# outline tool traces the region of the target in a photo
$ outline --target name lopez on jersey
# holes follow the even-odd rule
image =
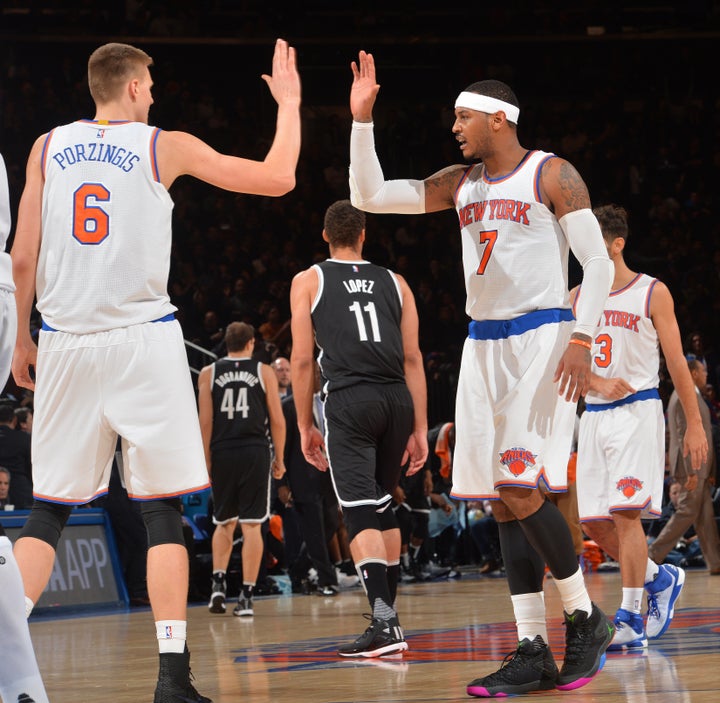
[[[373,289],[375,282],[374,280],[360,279],[343,280],[343,285],[350,294],[360,292],[369,294],[373,294]]]
[[[125,172],[130,172],[141,157],[128,149],[103,142],[90,142],[84,144],[80,143],[64,148],[63,150],[52,155],[52,159],[64,170],[69,166],[82,162],[102,162],[110,164],[119,168]]]

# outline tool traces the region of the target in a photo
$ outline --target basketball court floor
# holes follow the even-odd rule
[[[397,604],[410,649],[403,656],[364,660],[338,658],[335,646],[358,636],[368,624],[362,617],[369,604],[359,587],[330,598],[313,595],[281,595],[255,599],[255,616],[250,619],[232,617],[230,606],[226,615],[212,615],[204,604],[190,606],[188,630],[196,688],[217,703],[245,702],[302,703],[423,703],[473,700],[464,693],[467,682],[494,670],[517,645],[506,579],[466,573],[458,580],[401,585]],[[714,703],[720,698],[720,577],[690,569],[671,629],[641,654],[608,654],[604,669],[589,685],[576,691],[533,694],[535,699],[551,702]],[[152,616],[147,607],[124,612],[78,617],[31,617],[31,631],[51,702],[108,701],[115,703],[151,703],[157,669],[157,653]],[[610,616],[618,608],[621,588],[619,573],[592,573],[586,577],[592,597]],[[559,665],[562,658],[564,635],[559,597],[551,578],[545,587],[550,623],[550,642]]]

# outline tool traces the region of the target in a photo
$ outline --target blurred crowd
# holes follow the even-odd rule
[[[594,206],[614,201],[628,209],[631,229],[627,264],[664,281],[673,294],[687,356],[701,359],[709,371],[705,399],[711,409],[718,443],[720,359],[720,229],[714,185],[720,177],[720,115],[717,87],[699,79],[698,66],[703,61],[687,46],[659,71],[640,41],[607,53],[601,65],[584,55],[573,63],[563,49],[539,53],[530,76],[519,63],[482,64],[467,46],[440,65],[443,89],[432,95],[408,69],[396,69],[381,92],[376,113],[377,148],[388,178],[427,175],[461,159],[451,134],[453,98],[467,83],[489,77],[501,78],[515,88],[521,103],[520,140],[523,145],[555,152],[575,165],[588,185]],[[339,63],[345,83],[328,80],[326,95],[316,86],[324,67],[311,66],[302,79],[309,88],[303,107],[303,144],[295,191],[277,199],[223,193],[184,177],[172,187],[174,240],[169,291],[188,342],[220,356],[225,327],[235,319],[252,324],[260,333],[259,356],[269,362],[290,356],[288,289],[293,276],[327,252],[321,237],[323,212],[331,202],[348,196],[347,174],[350,121],[347,99],[351,75],[348,66],[359,46],[346,51],[328,50],[327,63]],[[402,273],[416,295],[420,321],[420,342],[426,361],[430,427],[439,427],[453,419],[456,374],[466,329],[461,253],[455,214],[447,212],[422,216],[369,216],[365,257]],[[151,108],[150,121],[163,128],[188,130],[223,151],[257,158],[269,145],[255,142],[255,134],[271,135],[272,104],[257,70],[249,78],[237,47],[187,46],[155,44],[146,48],[157,58],[154,74],[157,108]],[[92,117],[84,76],[87,47],[46,47],[56,58],[8,43],[0,52],[0,148],[8,168],[14,215],[23,185],[25,161],[35,137],[80,115]],[[478,504],[452,518],[454,508],[443,502],[443,477],[436,473],[433,490],[438,536],[450,525],[464,539],[442,558],[449,573],[463,559],[478,559],[478,546],[467,538],[469,527],[492,512]],[[147,16],[144,2],[127,3],[121,18],[88,2],[85,20],[105,29],[116,20],[128,29],[152,26],[151,36],[173,36],[172,22],[193,24],[192,3],[182,3],[185,12]],[[32,396],[10,383],[2,394],[11,409],[32,408]],[[188,351],[192,368],[199,369],[212,358],[192,346]],[[389,65],[397,57],[390,46],[376,51],[380,72],[385,50]],[[499,555],[492,544],[481,561],[498,567]],[[665,403],[673,391],[666,373],[660,383]],[[416,577],[423,572],[406,557],[406,569]],[[571,284],[578,283],[580,270],[574,263],[570,272]],[[253,62],[270,54],[255,44]],[[357,21],[351,31],[373,33]],[[434,558],[435,548],[426,547],[425,563]],[[438,85],[437,65],[431,72],[432,86]],[[16,429],[19,414],[5,424]],[[269,22],[250,14],[248,22]],[[431,539],[424,527],[420,544]],[[408,527],[409,555],[414,551]]]

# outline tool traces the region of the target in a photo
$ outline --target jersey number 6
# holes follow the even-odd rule
[[[85,183],[74,192],[73,213],[73,237],[83,245],[98,245],[109,235],[109,215],[96,202],[110,201],[110,193],[102,184],[92,183]]]

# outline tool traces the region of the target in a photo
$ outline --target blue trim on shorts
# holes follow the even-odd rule
[[[149,322],[154,323],[163,322],[167,322],[174,321],[175,317],[174,313],[170,313],[162,317]],[[42,319],[41,329],[44,331],[53,332],[57,332],[58,330],[50,326]]]
[[[659,392],[657,388],[653,388],[640,391],[630,395],[622,399],[609,403],[600,404],[586,403],[586,411],[593,412],[598,412],[619,407],[636,402],[654,399],[660,400]]]
[[[575,320],[572,309],[568,308],[554,308],[533,311],[510,320],[498,320],[470,321],[468,328],[468,335],[471,340],[497,340],[519,335],[547,324]]]

